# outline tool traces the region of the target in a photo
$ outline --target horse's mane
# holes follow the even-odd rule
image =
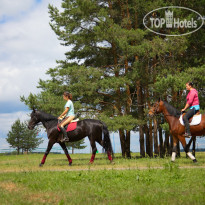
[[[50,114],[46,113],[43,111],[37,111],[40,113],[41,117],[42,118],[46,121],[54,120],[58,120],[56,119],[58,118]]]
[[[175,117],[179,118],[181,114],[181,111],[178,110],[168,103],[169,102],[163,101],[164,104],[166,108],[170,115],[171,115]]]

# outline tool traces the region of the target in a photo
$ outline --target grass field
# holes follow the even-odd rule
[[[170,158],[163,158],[165,159],[155,158],[151,159],[147,158],[133,158],[130,160],[120,158],[120,155],[116,155],[115,164],[111,165],[104,155],[98,153],[94,164],[90,166],[88,162],[90,158],[90,154],[75,154],[70,156],[73,158],[73,166],[69,167],[65,155],[50,154],[44,166],[40,168],[38,166],[43,155],[38,154],[22,155],[18,156],[14,155],[4,156],[0,156],[0,204],[93,204],[201,204],[205,204],[205,153],[197,153],[196,157],[199,163],[195,164],[189,159],[186,159],[183,152],[182,157],[174,163],[170,163]],[[132,155],[137,157],[137,154]]]

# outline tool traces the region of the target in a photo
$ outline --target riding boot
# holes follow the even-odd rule
[[[185,132],[184,136],[188,138],[192,137],[191,136],[190,128],[188,119],[185,117],[183,119],[185,127]]]
[[[67,133],[65,129],[66,128],[59,126],[61,127],[59,127],[61,131],[63,134],[63,141],[69,141],[69,139],[67,135]]]
[[[190,128],[189,124],[189,120],[195,113],[195,108],[191,109],[189,109],[185,115],[184,114],[183,119],[185,126],[185,135],[183,136],[190,138],[191,136]]]

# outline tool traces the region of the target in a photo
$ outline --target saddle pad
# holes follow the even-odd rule
[[[67,132],[75,130],[77,126],[77,122],[71,122],[73,123],[69,123],[66,130]]]
[[[200,124],[201,120],[201,116],[203,115],[199,114],[201,115],[194,115],[192,120],[191,123],[188,124],[191,126]],[[183,120],[182,116],[182,114],[179,119],[180,122],[183,126],[184,124]]]
[[[69,124],[65,126],[66,132],[72,131],[76,129],[77,125],[77,121],[75,122],[69,123]],[[57,128],[60,133],[60,129],[57,124]]]

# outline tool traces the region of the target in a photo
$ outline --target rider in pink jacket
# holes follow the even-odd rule
[[[191,108],[193,106],[199,105],[198,93],[196,89],[193,88],[193,90],[192,88],[188,94],[186,100],[187,98],[187,102]]]
[[[187,102],[185,106],[181,111],[184,112],[188,107],[189,109],[185,115],[184,115],[183,119],[185,126],[185,137],[189,137],[190,139],[191,135],[189,123],[189,118],[191,118],[195,113],[199,111],[200,108],[199,103],[198,93],[196,89],[194,88],[193,87],[193,83],[189,82],[187,83],[186,84],[186,89],[190,91],[189,92],[186,99],[187,99]]]

